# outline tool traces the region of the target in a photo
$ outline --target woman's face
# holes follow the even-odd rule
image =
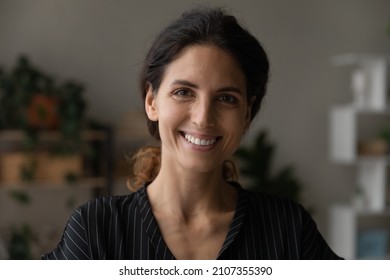
[[[145,106],[149,119],[153,121],[158,121],[160,137],[162,144],[162,167],[167,164],[171,168],[183,168],[197,172],[209,172],[221,167],[224,160],[228,159],[234,152],[240,143],[244,131],[248,128],[250,121],[250,107],[247,100],[245,76],[234,58],[228,53],[215,46],[205,45],[195,45],[183,49],[175,60],[167,66],[159,89],[156,93],[150,88],[146,97]]]

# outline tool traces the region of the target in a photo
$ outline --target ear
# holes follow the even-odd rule
[[[158,121],[158,114],[156,100],[155,96],[153,92],[153,89],[151,85],[149,85],[145,100],[145,110],[148,117],[151,121]]]

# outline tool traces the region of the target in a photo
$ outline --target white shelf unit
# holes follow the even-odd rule
[[[387,258],[389,251],[386,244],[390,236],[390,213],[387,199],[389,180],[388,172],[390,159],[388,152],[381,155],[360,155],[358,151],[358,144],[362,137],[359,124],[362,119],[375,115],[386,120],[390,129],[389,90],[390,55],[382,55],[348,54],[335,57],[332,62],[337,66],[344,65],[352,65],[354,69],[351,76],[351,84],[353,96],[351,104],[334,106],[330,109],[329,120],[329,128],[330,158],[333,163],[351,165],[356,166],[356,190],[351,196],[350,202],[342,204],[335,204],[329,210],[329,243],[336,252],[347,259],[370,258]],[[375,223],[366,222],[375,219]],[[375,130],[370,127],[371,133]],[[374,122],[371,127],[376,127]],[[378,135],[370,135],[375,138]]]
[[[329,217],[332,226],[330,228],[329,237],[330,245],[335,252],[346,259],[390,259],[389,247],[386,241],[382,242],[384,238],[388,239],[388,233],[390,229],[390,210],[388,209],[382,212],[378,213],[366,210],[358,210],[350,204],[335,204],[330,208]],[[363,240],[365,234],[368,236],[373,235],[373,238],[368,241]],[[359,250],[359,238],[361,239],[360,243],[361,248]],[[379,237],[381,239],[378,244]],[[378,251],[380,251],[379,256]]]

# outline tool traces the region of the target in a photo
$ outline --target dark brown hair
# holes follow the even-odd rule
[[[229,53],[234,57],[240,66],[246,78],[247,100],[252,105],[250,119],[253,120],[260,108],[261,103],[266,91],[267,82],[269,77],[269,63],[267,55],[265,51],[257,39],[239,24],[234,16],[225,13],[223,9],[217,8],[199,8],[183,13],[180,17],[165,28],[157,37],[146,56],[141,72],[140,81],[140,87],[143,100],[144,102],[150,85],[156,94],[161,83],[166,68],[178,55],[184,48],[193,45],[207,44],[216,46]],[[147,123],[150,134],[156,139],[160,139],[158,128],[158,122],[152,121],[147,118]],[[139,153],[134,159],[140,160]],[[138,183],[141,180],[131,180]]]

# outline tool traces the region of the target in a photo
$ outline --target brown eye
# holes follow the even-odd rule
[[[231,95],[223,95],[219,97],[218,100],[224,103],[230,104],[234,105],[238,103],[238,99],[235,97]]]
[[[191,90],[183,89],[179,89],[172,92],[172,97],[177,100],[180,101],[190,101],[194,95],[194,94]]]
[[[191,93],[190,91],[183,89],[181,89],[174,92],[175,97],[176,96],[183,97],[189,96]]]

